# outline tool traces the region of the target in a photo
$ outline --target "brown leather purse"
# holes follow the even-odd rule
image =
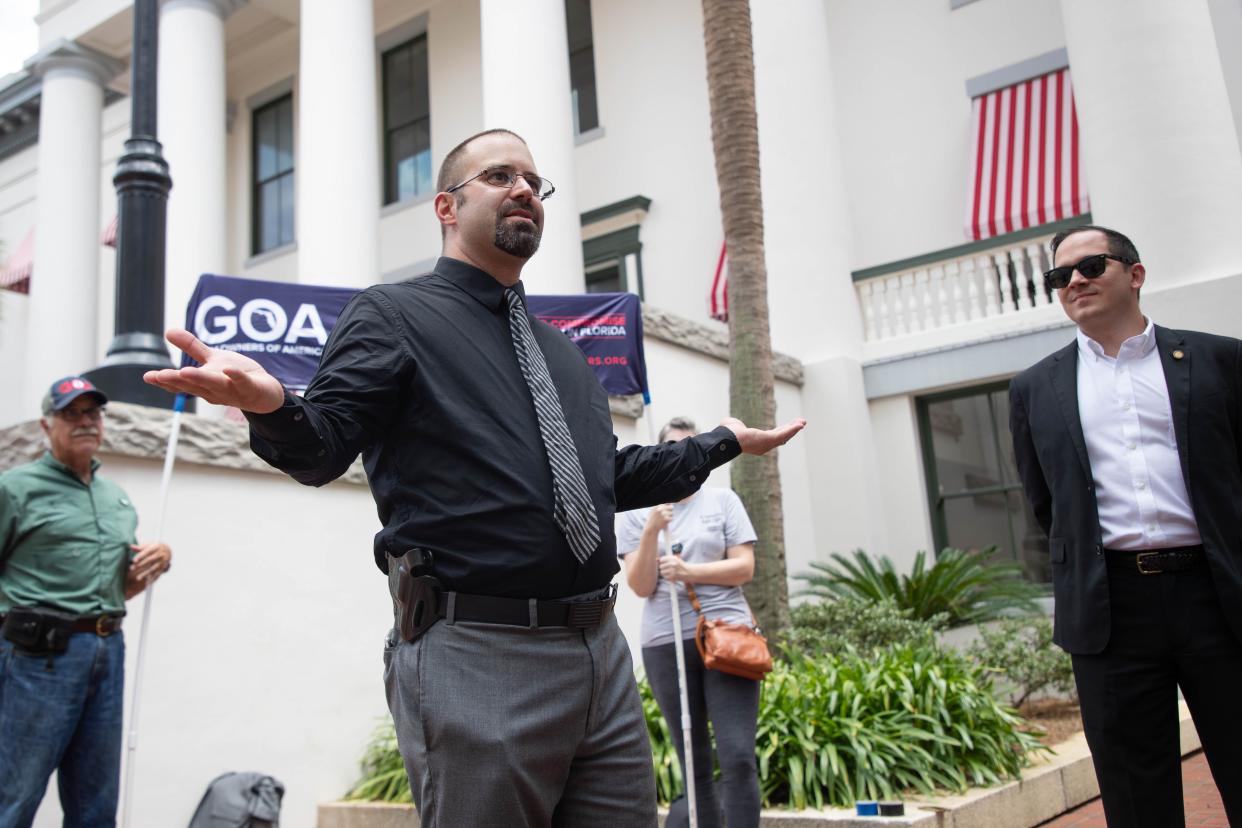
[[[773,668],[773,662],[764,636],[760,633],[752,615],[752,625],[730,623],[720,620],[709,620],[703,614],[696,592],[691,584],[685,583],[686,590],[692,604],[698,615],[695,633],[695,643],[706,668],[753,680],[762,680]]]

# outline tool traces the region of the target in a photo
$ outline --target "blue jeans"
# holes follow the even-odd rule
[[[54,770],[58,772],[58,783],[65,828],[96,828],[114,826],[118,796],[122,733],[124,643],[120,631],[103,638],[92,633],[73,633],[67,650],[52,657],[50,668],[47,657],[25,654],[0,637],[0,828],[29,828]]]

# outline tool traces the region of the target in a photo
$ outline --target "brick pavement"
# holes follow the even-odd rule
[[[1229,828],[1222,801],[1203,754],[1200,750],[1183,760],[1183,788],[1187,828]],[[1042,824],[1039,828],[1107,828],[1101,800],[1096,798],[1052,820]]]

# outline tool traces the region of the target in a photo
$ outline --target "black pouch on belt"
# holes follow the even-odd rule
[[[62,652],[68,647],[73,625],[76,620],[75,615],[45,608],[14,607],[5,615],[2,632],[4,638],[24,652],[35,655],[49,655]]]
[[[419,637],[438,620],[438,606],[443,590],[439,581],[428,573],[433,560],[430,551],[414,548],[399,556],[389,555],[389,576],[390,590],[397,609],[397,623],[398,631],[404,641],[412,641]]]

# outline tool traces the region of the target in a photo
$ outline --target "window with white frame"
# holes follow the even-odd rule
[[[252,116],[252,254],[258,254],[292,243],[295,239],[294,211],[295,207],[293,121],[293,99],[290,93],[253,110]]]
[[[423,34],[384,52],[382,58],[384,149],[384,203],[389,204],[402,201],[432,192],[434,186],[430,142],[430,115],[427,36]]]
[[[581,134],[599,127],[591,11],[590,0],[565,0],[571,87],[575,134]]]

